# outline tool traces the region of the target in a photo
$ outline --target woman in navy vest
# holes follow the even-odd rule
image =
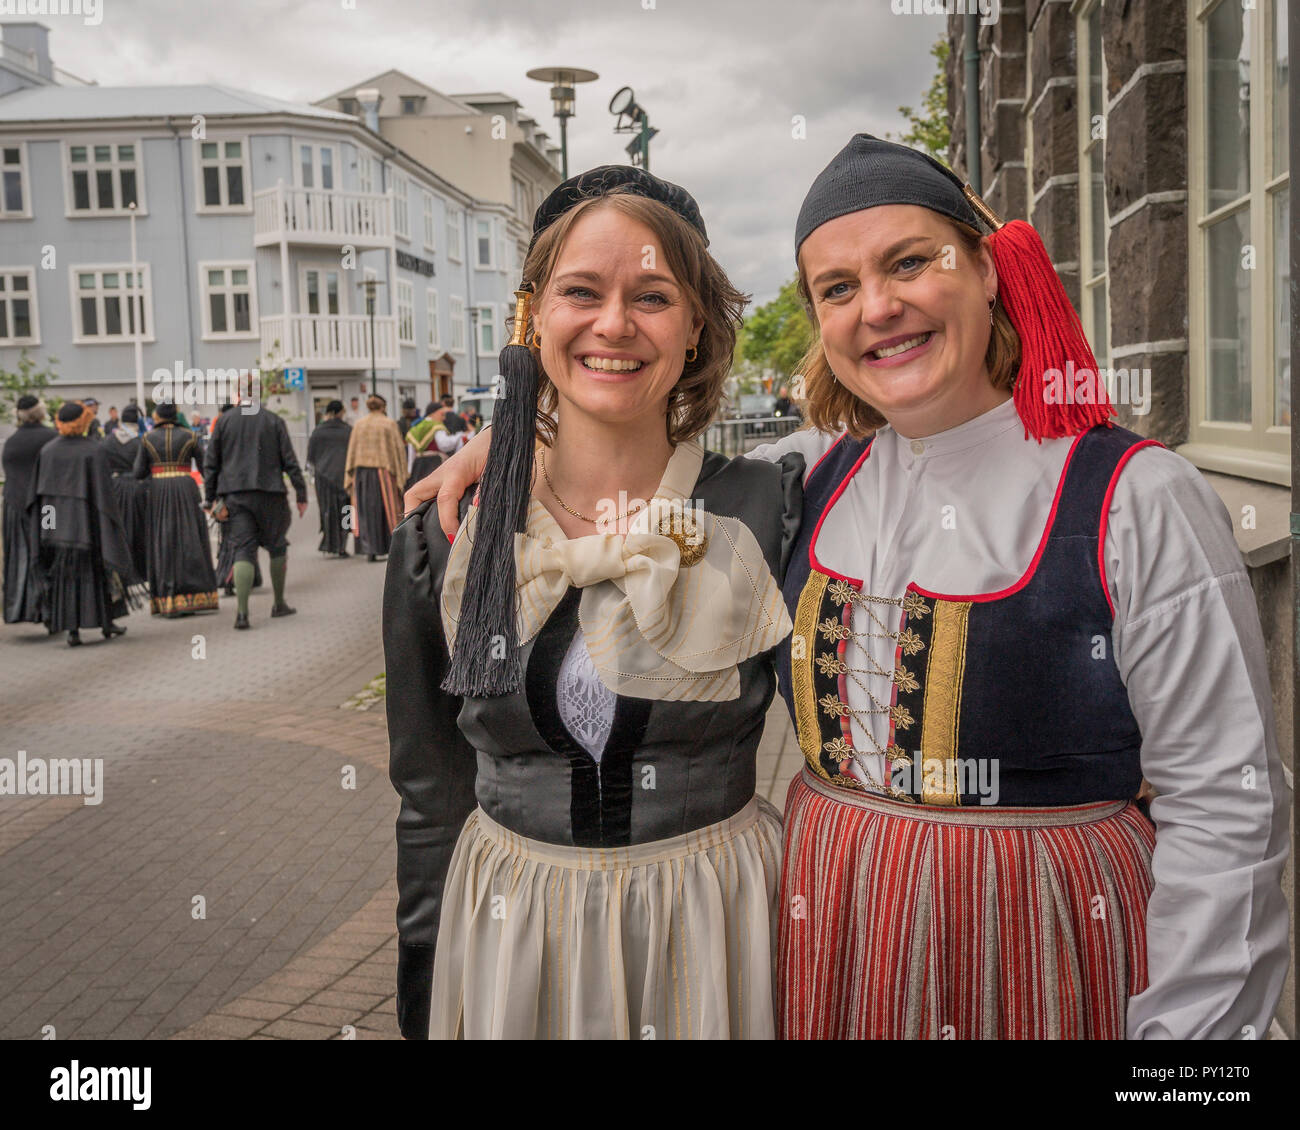
[[[769,460],[798,451],[807,463],[801,530],[782,584],[794,630],[778,664],[806,765],[786,800],[778,962],[777,1032],[789,1038],[1263,1038],[1281,993],[1288,962],[1288,917],[1279,882],[1287,853],[1287,794],[1277,750],[1263,642],[1253,592],[1222,503],[1191,464],[1154,442],[1117,427],[1090,349],[1036,233],[1021,221],[1003,226],[947,168],[916,151],[858,134],[817,179],[798,217],[796,247],[801,289],[818,332],[801,372],[807,429],[749,454]],[[445,517],[483,457],[478,439],[407,499],[437,496]],[[1144,777],[1156,799],[1138,804]]]

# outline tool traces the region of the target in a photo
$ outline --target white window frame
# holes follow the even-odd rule
[[[0,276],[4,281],[4,289],[0,293],[0,305],[6,306],[5,317],[5,324],[11,332],[15,325],[12,308],[13,292],[12,280],[15,275],[23,274],[28,277],[28,291],[29,319],[32,332],[30,336],[22,337],[9,336],[0,338],[0,347],[40,345],[40,334],[36,284],[37,272],[35,266],[0,266]]]
[[[1107,255],[1100,263],[1093,263],[1093,188],[1091,176],[1091,159],[1094,150],[1100,147],[1105,161],[1105,131],[1108,119],[1106,103],[1108,86],[1104,54],[1099,79],[1102,105],[1091,106],[1091,34],[1099,34],[1103,0],[1092,0],[1080,6],[1076,14],[1076,38],[1078,129],[1078,187],[1080,310],[1082,325],[1102,368],[1111,367],[1108,259],[1109,213],[1103,193],[1102,208],[1107,230],[1102,233]],[[1106,293],[1105,316],[1100,326],[1094,316],[1095,294],[1099,288]],[[1102,117],[1102,136],[1094,139],[1092,118],[1098,115]]]
[[[1251,10],[1250,189],[1246,195],[1207,213],[1207,175],[1208,19],[1220,3],[1238,0],[1198,0],[1188,18],[1189,300],[1188,318],[1189,400],[1189,442],[1176,450],[1204,470],[1290,485],[1290,427],[1274,425],[1274,278],[1275,272],[1273,206],[1276,194],[1288,192],[1290,172],[1274,176],[1272,34],[1276,19],[1275,0],[1259,0]],[[1209,230],[1215,222],[1244,210],[1249,216],[1250,242],[1256,253],[1249,298],[1252,419],[1250,423],[1208,420],[1208,248]]]
[[[200,261],[197,265],[201,298],[202,330],[203,339],[212,341],[256,339],[260,337],[257,298],[256,264],[251,260],[221,260],[217,261]],[[229,330],[225,331],[216,331],[212,328],[210,299],[213,293],[208,278],[208,270],[246,270],[248,274],[249,309],[250,327],[248,331]],[[219,291],[227,296],[227,324],[234,326],[234,311],[231,296],[243,289],[228,281]]]
[[[218,135],[192,141],[194,189],[196,212],[200,214],[249,214],[253,211],[249,154],[250,144],[248,135]],[[229,194],[225,171],[227,167],[237,164],[242,167],[244,202],[241,206],[227,203],[209,205],[204,202],[204,169],[215,162],[219,171],[219,194],[224,199]],[[224,145],[230,142],[240,142],[241,156],[237,161],[225,156]],[[205,144],[218,144],[218,156],[215,160],[202,157],[202,149]]]
[[[449,316],[450,338],[449,352],[454,354],[463,355],[467,353],[468,328],[465,303],[463,297],[455,295],[449,295]]]
[[[358,191],[362,193],[374,194],[375,188],[376,172],[378,168],[378,159],[367,151],[358,149],[357,165],[358,169]]]
[[[291,163],[293,171],[293,187],[310,191],[325,191],[338,192],[342,187],[342,166],[340,160],[340,148],[337,143],[307,136],[296,136],[291,139]],[[313,185],[307,186],[302,183],[302,166],[300,150],[304,145],[313,149],[312,166]],[[320,158],[323,150],[330,150],[330,166],[333,182],[332,188],[326,189],[319,183],[322,178],[324,164]]]
[[[397,330],[399,345],[415,347],[416,343],[414,319],[414,289],[411,281],[399,279],[395,282]]]
[[[423,216],[423,244],[425,251],[436,252],[436,218],[435,199],[433,194],[427,190],[422,190]]]
[[[494,304],[486,303],[481,303],[476,305],[479,315],[474,327],[476,334],[476,349],[480,357],[492,356],[500,352],[500,348],[498,344],[498,332],[496,308]],[[485,344],[483,336],[485,332],[490,333],[490,340]]]
[[[0,139],[0,150],[17,148],[19,152],[19,166],[20,190],[22,197],[22,209],[18,211],[5,210],[3,180],[0,178],[0,220],[32,219],[32,208],[30,188],[28,154],[26,141],[11,141]],[[9,166],[0,165],[0,177]]]
[[[438,289],[430,288],[426,290],[427,343],[428,348],[433,351],[440,351],[441,348]]]
[[[410,242],[409,196],[410,180],[406,174],[393,167],[392,172],[391,189],[394,201],[394,232],[397,237]]]
[[[496,225],[492,217],[475,217],[473,239],[474,249],[474,265],[477,270],[496,270],[498,265],[496,261],[497,253],[496,243],[497,243]],[[486,224],[488,229],[487,238],[487,243],[489,258],[486,263],[482,261],[480,244],[481,236],[479,230],[479,224]]]
[[[65,195],[65,218],[76,219],[130,216],[132,210],[128,207],[76,209],[73,176],[74,170],[71,158],[73,148],[86,148],[90,157],[85,167],[89,174],[93,194],[98,192],[93,187],[97,179],[94,174],[101,168],[94,160],[94,149],[98,146],[110,146],[112,155],[107,167],[114,171],[115,197],[120,190],[120,176],[116,175],[123,167],[134,168],[136,183],[136,216],[147,215],[148,211],[145,183],[144,147],[142,138],[115,135],[65,138],[62,144],[62,155]],[[128,165],[122,165],[117,151],[120,145],[133,145],[135,155],[134,160]]]
[[[450,262],[464,263],[464,232],[463,225],[464,221],[462,208],[449,204],[446,209],[445,218],[445,226],[447,238],[447,256]]]
[[[79,275],[92,272],[101,276],[105,273],[123,273],[138,270],[142,280],[143,312],[147,330],[138,340],[147,343],[155,341],[155,320],[152,299],[152,275],[149,262],[140,262],[134,265],[127,263],[97,263],[72,265],[68,268],[73,327],[72,343],[89,345],[133,343],[137,336],[129,331],[118,335],[97,334],[93,336],[85,334],[81,314],[81,299],[86,293],[79,287]],[[97,300],[105,297],[101,278],[93,293]],[[97,318],[100,325],[104,324],[102,300],[97,301]],[[119,288],[114,293],[134,295],[134,288],[129,292]],[[123,325],[127,325],[127,315],[123,313]]]
[[[324,259],[305,259],[298,262],[298,302],[295,310],[296,314],[319,318],[333,317],[344,318],[350,316],[350,271],[337,263]],[[307,276],[312,271],[319,271],[323,283],[327,281],[328,274],[335,273],[339,276],[338,292],[339,310],[336,316],[327,312],[328,287],[323,285],[319,292],[322,311],[313,315],[309,312]],[[364,287],[358,288],[359,300],[364,314],[365,292]],[[374,268],[363,268],[363,278],[374,276]],[[378,288],[375,299],[378,304]]]

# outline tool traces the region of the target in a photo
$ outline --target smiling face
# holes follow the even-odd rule
[[[800,248],[800,265],[810,293],[827,361],[840,383],[877,410],[904,436],[927,435],[953,427],[1000,403],[1008,394],[993,387],[985,361],[990,335],[989,301],[997,292],[997,276],[986,244],[969,254],[952,224],[931,209],[909,205],[888,205],[866,209],[829,221],[813,231]]]
[[[580,412],[602,422],[626,425],[656,420],[660,427],[666,415],[669,393],[682,375],[687,350],[698,342],[704,321],[695,313],[688,293],[666,266],[667,259],[653,230],[610,207],[589,206],[570,228],[533,312],[536,329],[541,335],[540,357],[543,369],[554,385],[563,416]]]

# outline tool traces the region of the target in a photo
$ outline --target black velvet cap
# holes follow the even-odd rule
[[[656,177],[642,169],[630,166],[606,165],[587,170],[558,185],[540,205],[534,217],[532,242],[564,213],[585,199],[609,194],[616,189],[623,193],[640,195],[664,204],[684,219],[699,232],[707,247],[708,237],[697,203],[684,188]]]
[[[963,192],[963,182],[946,166],[923,152],[864,133],[856,135],[817,177],[802,204],[796,225],[795,256],[810,233],[823,224],[838,217],[880,205],[901,204],[923,206],[980,231],[984,230]]]
[[[65,402],[59,409],[57,415],[57,419],[62,422],[69,423],[79,420],[85,410],[85,406],[83,402],[73,400]]]
[[[40,402],[37,397],[30,394],[25,394],[18,398],[15,406],[17,410],[22,411],[28,410],[36,406]]]

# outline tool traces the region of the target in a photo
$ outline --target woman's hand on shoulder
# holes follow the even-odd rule
[[[448,458],[433,472],[406,491],[404,497],[405,511],[408,515],[423,503],[436,498],[440,524],[449,541],[454,537],[460,525],[459,508],[460,499],[467,490],[481,479],[491,441],[490,429],[483,429],[458,452]]]

